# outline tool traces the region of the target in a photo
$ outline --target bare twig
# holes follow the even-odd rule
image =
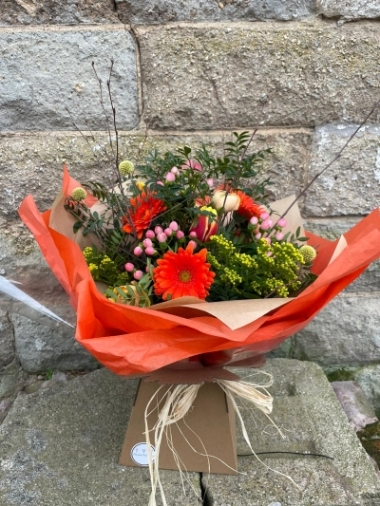
[[[100,93],[100,101],[103,113],[105,117],[106,121],[110,147],[113,155],[115,158],[115,155],[113,145],[110,128],[109,125],[109,117],[106,111],[104,103],[103,94],[103,89],[102,82],[96,70],[94,61],[92,61],[92,66],[94,73],[99,85]]]
[[[107,86],[109,99],[113,116],[113,125],[115,134],[116,154],[115,153],[116,172],[118,173],[118,177],[121,183],[121,180],[120,175],[118,170],[119,162],[119,147],[118,132],[116,122],[116,109],[113,102],[111,90],[111,82],[112,72],[114,64],[114,60],[112,58],[111,60],[111,64],[109,73],[109,77],[107,81]]]
[[[333,159],[319,172],[318,172],[296,197],[294,200],[285,211],[278,219],[272,228],[269,232],[276,226],[279,220],[286,216],[289,211],[295,204],[307,191],[314,182],[341,157],[342,154],[347,147],[356,136],[361,129],[367,122],[368,120],[380,105],[380,98],[374,105],[370,111],[359,125],[352,134],[343,146]]]

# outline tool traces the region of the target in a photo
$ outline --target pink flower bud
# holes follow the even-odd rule
[[[145,238],[153,239],[155,236],[155,232],[152,230],[148,230],[145,235],[147,237]]]
[[[169,228],[173,231],[177,231],[179,229],[179,225],[178,224],[176,221],[172,221],[169,225]]]
[[[164,231],[165,235],[168,237],[170,237],[172,235],[173,231],[171,228],[166,228]]]
[[[262,236],[261,233],[257,233],[256,235],[255,233],[255,239],[259,240],[261,237]]]
[[[144,240],[143,241],[143,245],[146,249],[147,248],[152,246],[152,242],[151,239],[147,238]]]
[[[269,252],[266,252],[266,256],[269,257],[271,257],[273,253],[271,251],[267,251]]]
[[[284,234],[281,232],[277,232],[275,236],[275,238],[279,241],[280,241],[284,238]]]
[[[124,267],[127,272],[133,272],[134,268],[134,264],[133,264],[129,262],[127,263],[126,263]]]
[[[271,221],[269,220],[265,220],[267,221],[263,221],[260,226],[261,230],[264,230],[265,231],[271,228]]]
[[[139,270],[138,270],[136,271],[135,271],[134,275],[133,275],[135,279],[136,280],[140,280],[143,276],[144,275],[143,271]]]
[[[174,173],[170,172],[166,174],[165,178],[167,182],[174,182],[176,177]]]
[[[186,169],[190,168],[195,170],[200,171],[202,170],[202,165],[194,160],[189,160],[180,168],[185,169]]]
[[[164,186],[164,183],[161,181],[157,181],[156,184],[162,186]]]
[[[195,231],[191,231],[193,232],[190,232],[189,236],[193,238],[197,238],[197,233]]]
[[[134,253],[136,256],[140,256],[142,254],[143,250],[140,246],[138,246],[134,248]]]
[[[271,240],[268,236],[267,238],[264,238],[264,239],[267,243],[269,246],[271,244]]]
[[[165,233],[164,232],[160,232],[162,233],[157,234],[157,238],[158,242],[163,243],[165,243],[167,241],[167,237]]]
[[[156,226],[154,230],[155,234],[157,235],[163,232],[163,231],[162,227],[158,226]]]
[[[264,212],[260,214],[260,219],[265,220],[269,218],[269,214],[266,212]]]
[[[277,223],[278,226],[282,228],[284,228],[286,225],[286,220],[284,218],[280,218]]]
[[[171,168],[171,172],[176,175],[177,174],[179,174],[179,169],[175,166]]]
[[[183,231],[179,230],[176,233],[176,238],[180,240],[181,239],[183,238],[185,234],[184,233]]]
[[[151,256],[155,254],[155,251],[153,247],[151,246],[150,246],[145,249],[145,254],[149,256]]]
[[[196,242],[191,240],[191,242],[190,240],[188,244],[191,245],[192,245],[192,246],[194,250],[197,246],[197,243]]]
[[[207,177],[206,182],[209,187],[212,187],[214,185],[214,181],[213,178],[208,178]]]
[[[255,225],[258,223],[258,218],[255,216],[253,216],[250,220],[250,224]]]

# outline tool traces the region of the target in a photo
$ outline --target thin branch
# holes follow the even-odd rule
[[[104,103],[103,94],[103,89],[102,82],[96,70],[94,61],[92,61],[92,66],[94,73],[99,85],[100,93],[100,101],[103,113],[105,117],[106,121],[110,147],[113,155],[115,158],[115,155],[112,140],[111,133],[109,125],[109,117],[106,111]]]
[[[295,204],[307,191],[314,182],[341,157],[342,154],[347,147],[356,136],[361,129],[367,122],[368,120],[380,105],[380,98],[374,105],[370,111],[364,119],[351,135],[344,145],[333,159],[319,172],[318,172],[296,197],[295,199],[278,219],[274,225],[271,230],[276,226],[279,220],[286,216],[289,211]]]
[[[113,125],[116,139],[115,144],[116,142],[116,152],[115,157],[116,169],[120,183],[121,185],[121,178],[118,170],[119,162],[119,147],[118,132],[116,122],[116,108],[114,107],[111,90],[111,80],[114,61],[115,60],[111,59],[111,64],[109,73],[109,77],[107,81],[107,86],[109,99],[113,116]]]

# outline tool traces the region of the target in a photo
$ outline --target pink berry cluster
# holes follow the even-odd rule
[[[147,257],[151,257],[159,255],[157,249],[164,250],[168,248],[168,242],[172,239],[183,242],[185,235],[176,221],[172,221],[168,227],[164,228],[160,226],[156,226],[154,230],[150,229],[146,231],[145,236],[141,243],[133,249],[133,253],[137,258],[144,254]],[[125,270],[133,274],[135,279],[141,279],[143,274],[142,271],[135,270],[134,263],[128,262],[125,266]]]
[[[254,233],[254,237],[258,240],[266,235],[266,234],[274,232],[274,238],[278,241],[283,240],[284,236],[282,230],[286,225],[286,219],[281,218],[274,224],[268,212],[262,212],[259,217],[254,216],[250,220],[250,224]],[[268,237],[265,237],[270,244],[271,239]]]

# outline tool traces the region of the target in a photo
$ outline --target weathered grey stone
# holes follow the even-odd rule
[[[292,358],[312,361],[324,366],[330,366],[341,367],[346,365],[351,366],[370,364],[380,362],[379,297],[374,295],[365,296],[364,294],[355,296],[347,294],[339,296],[331,301],[311,322],[306,328],[292,337]]]
[[[343,409],[346,414],[352,429],[357,432],[367,426],[376,422],[377,418],[373,409],[360,386],[356,383],[352,381],[338,381],[330,383]]]
[[[1,349],[0,358],[0,376],[3,368],[9,364],[13,360],[15,351],[14,348],[14,342],[13,329],[7,313],[0,308],[0,351]]]
[[[60,0],[1,0],[0,5],[0,25],[9,25],[50,24],[62,24],[66,25],[81,24],[115,23],[119,22],[112,0],[87,0],[83,3],[76,0],[66,0],[63,2]]]
[[[331,219],[327,218],[322,220],[318,219],[312,219],[308,218],[305,224],[306,229],[329,240],[334,240],[338,238],[358,223],[359,219],[357,218],[341,218]],[[358,278],[345,289],[345,293],[360,292],[380,292],[380,259],[370,264],[370,265]]]
[[[2,422],[6,415],[9,409],[12,404],[13,400],[9,399],[1,400],[0,401],[0,423]]]
[[[109,185],[109,178],[112,174],[112,168],[104,151],[109,149],[108,135],[103,132],[95,135],[94,141],[88,133],[84,139],[80,134],[53,132],[37,135],[32,134],[4,136],[1,140],[2,146],[0,153],[0,187],[4,189],[4,197],[0,203],[0,222],[10,227],[11,221],[18,220],[17,209],[24,197],[29,194],[33,195],[40,209],[44,210],[50,207],[61,186],[62,176],[62,164],[66,162],[73,177],[80,181],[97,180]],[[273,155],[267,155],[263,167],[275,184],[269,188],[277,198],[299,191],[302,187],[305,172],[308,163],[308,151],[311,140],[311,133],[305,130],[285,131],[269,131],[258,131],[252,143],[252,151],[272,147]],[[142,162],[147,154],[154,149],[163,153],[168,150],[174,151],[179,147],[186,145],[199,148],[203,143],[221,157],[223,153],[223,142],[230,140],[230,133],[200,134],[184,134],[156,135],[150,134],[145,138],[143,133],[130,133],[120,132],[120,160],[129,159],[136,163]],[[13,241],[23,228],[2,230],[1,234]],[[0,261],[3,254],[0,250]]]
[[[323,372],[317,365],[282,359],[269,360],[264,369],[274,374],[274,386],[270,389],[274,399],[274,408],[271,417],[284,434],[284,440],[269,423],[266,417],[250,409],[242,413],[255,452],[285,452],[314,453],[329,456],[334,460],[315,456],[275,455],[258,455],[264,464],[260,463],[254,456],[239,457],[239,471],[243,473],[236,476],[211,475],[203,478],[212,506],[232,505],[237,506],[260,506],[272,504],[284,506],[376,506],[380,498],[380,482],[367,456],[355,434],[352,430]],[[238,432],[238,453],[247,455],[251,452]],[[292,478],[300,490],[286,478],[265,467],[265,465]]]
[[[73,121],[80,127],[95,130],[106,129],[106,122],[101,111],[99,86],[92,69],[91,62],[95,62],[98,73],[103,81],[104,94],[108,93],[105,82],[109,75],[110,59],[113,58],[115,62],[111,85],[114,103],[117,110],[119,128],[130,129],[137,125],[138,117],[135,47],[131,34],[122,27],[109,27],[105,29],[92,27],[79,30],[65,28],[57,31],[48,29],[15,31],[4,30],[0,34],[0,45],[2,49],[0,63],[0,105],[2,112],[0,123],[0,130],[74,130]],[[103,98],[109,111],[107,95]]]
[[[139,27],[137,31],[141,52],[141,66],[145,105],[143,117],[150,128],[163,129],[208,129],[224,127],[232,128],[256,125],[287,126],[311,126],[335,122],[360,122],[378,97],[379,85],[377,78],[380,49],[378,42],[378,25],[372,22],[353,26],[349,23],[340,28],[316,22],[309,24],[294,23],[290,26],[278,23],[258,24],[241,23],[208,25],[206,31],[203,25],[178,25],[163,27]],[[380,110],[370,118],[372,122],[380,122]]]
[[[16,348],[19,359],[24,370],[30,373],[33,373],[50,369],[67,370],[90,370],[99,367],[96,361],[74,338],[74,329],[66,325],[44,317],[34,320],[25,317],[18,314],[12,314],[11,318],[14,328]],[[67,321],[71,317],[72,321],[75,316],[69,314],[66,307],[61,311],[56,307],[52,308],[56,313]]]
[[[22,387],[25,379],[25,375],[22,370],[18,361],[14,359],[14,361],[7,365],[0,373],[0,400],[8,398],[15,396]]]
[[[356,372],[354,374],[355,380],[360,386],[373,407],[378,416],[380,413],[380,365],[373,365],[371,366],[366,366],[361,368]]]
[[[4,506],[27,505],[34,506],[55,506],[59,505],[98,506],[138,506],[147,505],[151,486],[147,469],[122,467],[117,464],[129,417],[133,404],[138,380],[128,381],[103,369],[60,385],[56,385],[33,394],[19,396],[0,428],[0,439],[2,450],[0,460],[0,503]],[[186,482],[184,493],[178,472],[160,471],[169,506],[183,505],[187,506],[199,504],[196,494],[200,495],[199,474],[189,474],[193,492]]]
[[[332,165],[308,190],[305,199],[305,216],[330,216],[353,215],[365,215],[380,204],[380,126],[375,126],[365,126],[351,142],[337,162]],[[314,148],[311,155],[311,165],[309,179],[320,172],[338,153],[358,126],[329,125],[315,130]]]
[[[151,0],[143,2],[136,0],[116,0],[117,10],[120,19],[125,23],[150,25],[178,21],[206,21],[243,20],[247,21],[260,20],[297,20],[311,17],[316,14],[315,0],[307,0],[301,1],[293,0],[287,1],[286,5],[280,0],[223,0],[219,1],[213,0]]]
[[[380,6],[378,0],[346,0],[343,2],[339,0],[317,0],[317,8],[318,12],[329,18],[334,18],[339,17],[345,19],[377,18],[380,18]]]

